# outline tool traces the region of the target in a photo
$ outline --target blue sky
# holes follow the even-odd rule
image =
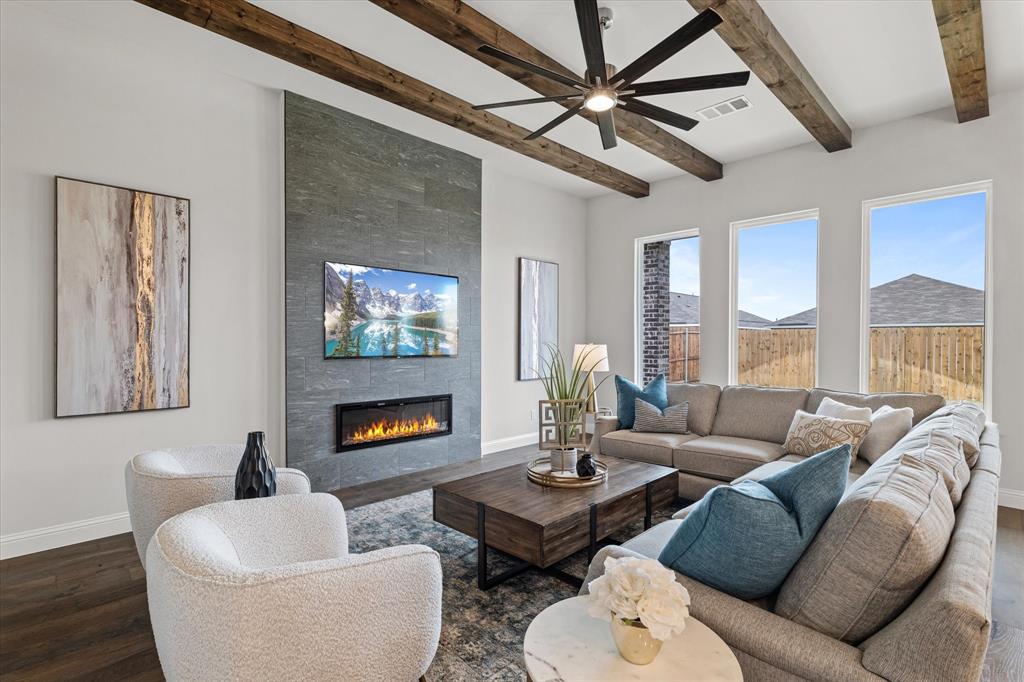
[[[670,291],[680,293],[699,295],[700,291],[699,270],[699,237],[679,239],[670,242]]]
[[[985,194],[972,194],[874,209],[871,218],[871,287],[914,273],[979,289],[984,285]],[[771,320],[778,319],[816,306],[816,260],[817,220],[804,220],[744,229],[739,232],[738,296],[741,309]],[[699,238],[674,240],[671,245],[670,278],[672,292],[699,294]]]
[[[347,280],[349,269],[353,269],[355,279],[363,279],[370,288],[379,288],[385,292],[393,290],[398,294],[430,291],[436,296],[448,296],[453,302],[457,294],[456,280],[452,277],[378,268],[371,268],[332,263],[331,266],[341,275],[343,280]]]
[[[738,304],[740,309],[773,321],[816,306],[816,277],[817,219],[797,221],[741,229],[738,234]]]
[[[984,269],[985,193],[970,194],[922,202],[872,209],[871,232],[870,283],[874,286],[914,273],[979,289],[984,289]]]

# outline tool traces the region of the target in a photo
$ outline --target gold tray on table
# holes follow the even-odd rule
[[[551,473],[549,457],[540,457],[531,462],[527,469],[527,473],[529,480],[540,485],[558,488],[582,488],[595,486],[603,484],[607,478],[607,465],[600,461],[593,460],[597,471],[595,475],[590,477],[580,477],[574,472],[567,472]]]

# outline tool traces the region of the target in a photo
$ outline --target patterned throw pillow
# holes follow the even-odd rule
[[[844,444],[850,444],[854,459],[860,445],[870,428],[870,422],[837,418],[811,414],[798,409],[792,422],[784,446],[784,452],[807,457]]]
[[[635,398],[635,418],[632,431],[637,432],[670,433],[688,434],[687,420],[689,405],[689,401],[669,406],[662,410],[640,398]]]

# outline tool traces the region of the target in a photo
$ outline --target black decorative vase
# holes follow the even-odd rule
[[[597,470],[592,453],[583,453],[578,459],[576,467],[576,472],[579,477],[591,477],[597,474]]]
[[[236,472],[235,487],[235,500],[269,497],[276,495],[276,470],[267,453],[264,443],[264,432],[257,431],[248,433],[246,446]]]

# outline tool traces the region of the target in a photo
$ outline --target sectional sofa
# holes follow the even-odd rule
[[[1001,458],[998,429],[979,410],[965,411],[934,396],[899,394],[859,395],[816,389],[809,391],[699,385],[670,387],[671,400],[698,406],[690,435],[621,432],[609,418],[600,427],[600,452],[677,466],[681,496],[696,500],[706,488],[747,478],[757,480],[801,460],[780,450],[795,409],[813,412],[825,396],[853,405],[912,407],[915,413],[913,429],[875,462],[854,461],[843,498],[775,594],[746,602],[679,573],[676,578],[691,592],[691,614],[717,632],[735,652],[746,680],[929,680],[977,680],[981,677],[990,630],[992,577]],[[607,557],[637,556],[656,558],[697,502],[620,546],[605,547],[596,554],[581,592],[601,574]]]
[[[812,390],[747,386],[720,386],[704,383],[669,383],[668,388],[669,405],[689,402],[688,434],[642,433],[619,429],[617,416],[598,416],[591,448],[597,453],[674,467],[679,470],[678,490],[681,498],[697,501],[714,486],[732,481],[770,463],[796,461],[783,452],[783,444],[796,411],[814,412],[826,396],[853,406],[866,406],[875,409],[883,405],[913,408],[915,425],[945,404],[944,398],[936,395],[904,393],[855,394],[818,388]],[[868,469],[868,462],[857,458],[851,468],[851,482]]]

